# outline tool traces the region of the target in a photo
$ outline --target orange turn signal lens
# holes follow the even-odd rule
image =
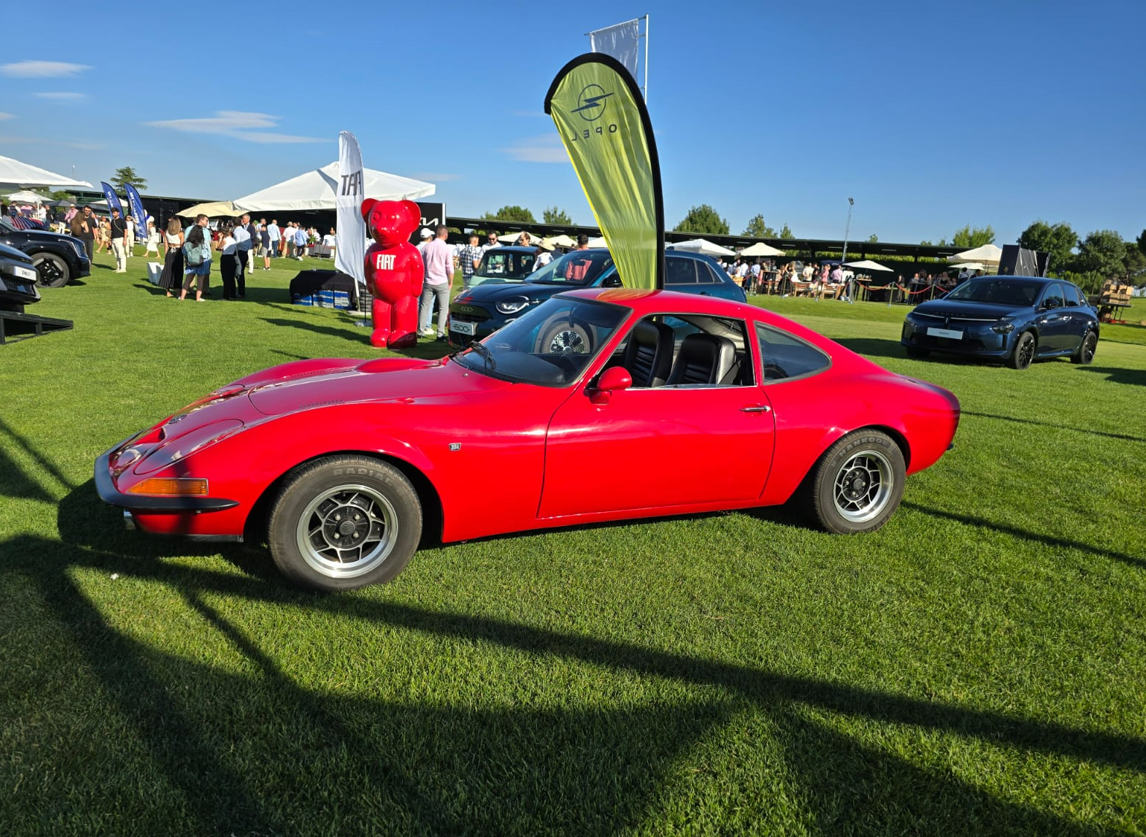
[[[167,496],[206,496],[208,492],[208,483],[207,479],[187,478],[149,478],[128,489],[128,493]]]

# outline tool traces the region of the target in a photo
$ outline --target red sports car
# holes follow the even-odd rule
[[[102,454],[95,465],[96,486],[103,500],[124,508],[128,523],[148,532],[227,540],[266,536],[277,567],[292,581],[319,590],[341,590],[391,580],[405,567],[425,533],[446,542],[532,529],[602,521],[776,505],[795,498],[825,530],[848,534],[878,529],[901,501],[906,475],[929,467],[950,447],[959,419],[959,403],[950,391],[890,372],[802,326],[750,305],[676,292],[598,289],[559,294],[484,340],[441,360],[388,359],[318,359],[287,363],[231,383]]]

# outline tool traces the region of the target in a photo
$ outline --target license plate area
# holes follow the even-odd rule
[[[28,280],[34,283],[38,280],[38,273],[33,269],[16,266],[12,267],[12,273],[16,276],[23,279]]]
[[[928,327],[926,331],[927,336],[944,338],[954,340],[961,340],[964,333],[960,330],[956,330],[932,327]]]
[[[449,330],[453,333],[473,337],[476,333],[476,324],[471,322],[466,322],[451,318],[449,324]]]

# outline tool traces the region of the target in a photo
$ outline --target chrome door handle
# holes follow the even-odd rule
[[[748,413],[767,413],[771,411],[771,407],[767,405],[748,405],[740,408],[740,411]]]

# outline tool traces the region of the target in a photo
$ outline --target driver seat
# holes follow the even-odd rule
[[[643,320],[635,326],[629,339],[622,359],[621,364],[632,376],[633,387],[646,388],[664,385],[671,369],[674,340],[673,328],[664,323],[651,320]]]
[[[697,333],[686,336],[682,342],[678,355],[666,382],[667,386],[692,385],[712,385],[720,383],[727,376],[735,361],[735,345],[727,338],[705,333]]]

